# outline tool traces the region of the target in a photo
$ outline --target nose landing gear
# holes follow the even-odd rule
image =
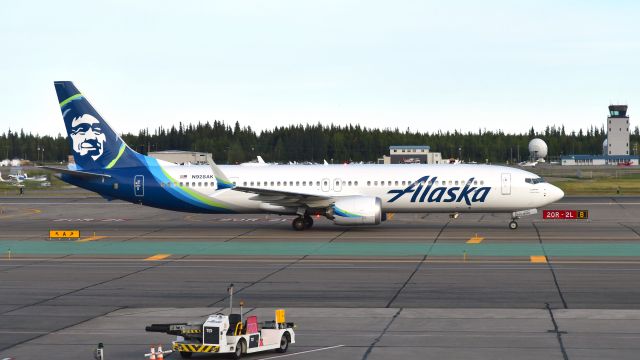
[[[516,230],[518,228],[518,224],[515,220],[517,219],[513,219],[509,224],[509,228],[512,230]]]

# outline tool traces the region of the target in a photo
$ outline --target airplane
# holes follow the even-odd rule
[[[18,174],[11,174],[10,173],[9,178],[13,179],[18,182],[28,181],[41,182],[45,182],[48,180],[47,179],[46,175],[39,176],[35,177],[29,177],[28,174],[24,173],[20,173]]]
[[[507,213],[512,216],[508,227],[515,230],[518,226],[516,220],[522,216],[536,213],[537,209],[564,198],[563,191],[534,174],[520,169],[495,165],[443,164],[354,165],[342,164],[248,166],[215,164],[209,155],[206,165],[181,166],[140,154],[131,149],[97,112],[82,93],[69,81],[59,81],[54,84],[75,162],[66,168],[42,167],[57,172],[63,181],[97,193],[108,199],[117,199],[163,209],[186,212],[221,214],[248,214],[267,213],[294,216],[291,227],[300,231],[313,227],[313,216],[324,216],[338,225],[377,225],[385,221],[387,213],[449,213],[453,218],[462,213]]]
[[[22,180],[15,178],[12,177],[12,175],[9,175],[9,179],[5,179],[3,178],[1,172],[0,175],[0,182],[5,183],[9,183],[9,184],[14,186],[23,187],[24,185]]]

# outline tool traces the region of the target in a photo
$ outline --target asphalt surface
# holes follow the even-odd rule
[[[519,230],[509,231],[507,214],[462,215],[453,221],[445,214],[398,214],[379,227],[341,228],[319,218],[311,231],[291,231],[290,218],[260,215],[218,216],[176,213],[89,197],[0,197],[0,358],[33,359],[45,354],[48,359],[92,358],[91,350],[101,341],[113,359],[140,359],[151,344],[170,342],[169,335],[144,333],[144,325],[164,319],[198,319],[223,309],[228,303],[226,288],[233,282],[237,299],[245,300],[247,310],[269,319],[274,308],[286,308],[288,320],[298,323],[298,342],[290,347],[291,358],[308,359],[463,358],[636,358],[640,345],[640,221],[640,197],[569,197],[551,208],[589,210],[589,220],[547,221],[536,215],[519,220]],[[49,239],[49,230],[81,230],[79,239]],[[270,353],[249,358],[270,358],[278,354]]]

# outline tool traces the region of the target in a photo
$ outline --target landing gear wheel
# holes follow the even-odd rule
[[[518,228],[518,223],[515,221],[511,221],[509,224],[509,228],[512,230],[514,230]]]
[[[193,353],[189,352],[180,352],[180,354],[181,358],[186,359],[188,359],[192,357]]]
[[[276,352],[280,353],[284,353],[287,351],[289,344],[289,339],[286,334],[283,334],[283,335],[280,342],[280,346],[277,350],[276,348]]]
[[[306,228],[304,218],[302,217],[298,217],[293,220],[292,225],[293,229],[297,231],[301,231],[305,229]]]
[[[234,359],[240,359],[242,356],[244,352],[244,346],[245,344],[243,340],[241,340],[237,343],[235,351],[232,356],[233,356]]]
[[[307,215],[305,215],[304,218],[304,225],[305,229],[309,229],[310,228],[313,226],[314,222],[311,216]]]

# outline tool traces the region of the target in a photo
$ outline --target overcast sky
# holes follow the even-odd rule
[[[65,132],[53,86],[53,80],[72,80],[118,133],[215,119],[262,129],[277,125],[307,123],[361,124],[370,127],[396,127],[424,131],[483,128],[519,132],[556,124],[572,129],[605,123],[609,103],[629,103],[632,127],[638,124],[633,111],[640,106],[640,2],[634,1],[347,1],[126,1],[3,1],[0,12],[0,100],[0,131],[23,128],[28,132],[54,134]]]

